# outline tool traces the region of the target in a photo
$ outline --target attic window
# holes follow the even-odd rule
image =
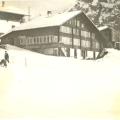
[[[95,33],[92,33],[92,39],[95,39]]]
[[[77,20],[77,27],[80,27],[80,22],[81,21]]]
[[[81,26],[83,28],[86,26],[82,23]]]

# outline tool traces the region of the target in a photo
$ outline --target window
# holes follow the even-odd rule
[[[34,39],[34,44],[36,44],[36,38],[32,38]]]
[[[74,28],[73,31],[74,36],[75,35],[79,35],[79,29]]]
[[[41,43],[44,43],[44,36],[41,36]]]
[[[84,47],[90,47],[90,41],[86,40],[82,40],[81,42],[81,46]]]
[[[77,27],[80,27],[80,22],[81,21],[77,20]]]
[[[33,37],[30,37],[30,38],[32,42],[32,44],[34,44],[34,40]]]
[[[53,42],[58,42],[58,36],[54,36],[53,38]]]
[[[86,26],[82,23],[81,26],[83,28]]]
[[[35,38],[37,39],[37,43],[39,44],[39,37]]]
[[[61,42],[66,44],[70,44],[71,46],[72,42],[72,38],[67,37],[63,37],[62,35],[61,40]]]
[[[46,37],[46,43],[49,43],[49,37],[48,36],[44,36]]]
[[[20,42],[21,45],[25,45],[26,43],[25,39],[26,41],[26,36],[19,36],[18,38]]]
[[[30,41],[30,37],[29,36],[26,40],[26,41]]]
[[[21,46],[22,45],[24,44],[24,43],[22,39],[20,41]]]
[[[98,42],[97,41],[93,41],[92,43],[92,47],[96,49],[100,49],[98,48],[100,47]]]
[[[86,31],[82,31],[81,29],[81,36],[85,38],[90,38],[90,32]]]
[[[92,39],[95,39],[95,33],[92,33]]]
[[[42,39],[40,35],[39,38],[39,43],[42,43]]]
[[[76,38],[74,38],[73,42],[74,40],[74,45],[79,46],[80,46],[80,40]]]
[[[60,30],[61,32],[71,34],[72,33],[72,29],[70,27],[62,26],[61,26]]]
[[[85,32],[85,38],[90,38],[90,32],[86,31]]]
[[[30,39],[28,39],[28,44],[30,44]]]
[[[32,44],[32,40],[30,38],[29,41],[30,43],[28,44]]]
[[[51,35],[47,36],[49,37],[49,43],[51,43]]]
[[[81,35],[82,37],[85,36],[85,33],[82,29],[81,31]]]

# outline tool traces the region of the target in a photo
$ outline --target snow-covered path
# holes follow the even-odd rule
[[[120,66],[119,57],[120,51],[110,49],[109,54],[102,59],[95,61],[78,60],[71,58],[54,57],[42,55],[40,54],[16,48],[9,46],[8,53],[9,51],[11,63],[9,64],[7,69],[0,67],[0,84],[0,118],[3,119],[14,119],[14,118],[22,120],[25,119],[32,119],[30,120],[37,119],[71,119],[94,120],[119,120],[120,108],[120,77],[119,70]],[[1,50],[2,54],[4,50]]]

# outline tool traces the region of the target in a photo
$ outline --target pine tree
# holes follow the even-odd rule
[[[120,1],[118,0],[77,0],[75,5],[71,10],[71,11],[74,10],[81,10],[86,13],[86,14],[93,22],[96,26],[100,26],[107,25],[114,28],[119,29],[120,29],[119,25],[120,27]]]

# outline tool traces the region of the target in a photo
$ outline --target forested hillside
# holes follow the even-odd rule
[[[77,10],[81,10],[85,12],[88,16],[96,25],[97,26],[107,25],[114,28],[118,30],[120,30],[120,1],[118,0],[77,0],[75,5],[70,9],[70,11]]]

